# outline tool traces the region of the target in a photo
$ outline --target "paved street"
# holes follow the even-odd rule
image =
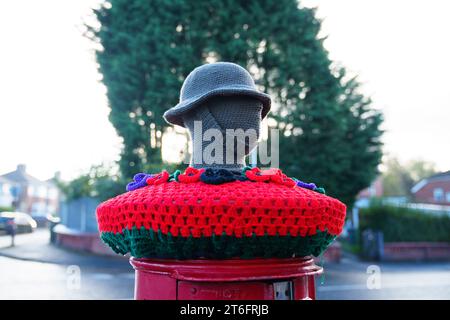
[[[39,230],[31,234],[16,236],[16,248],[8,248],[10,237],[0,236],[0,299],[132,299],[134,287],[134,273],[126,258],[101,257],[92,255],[73,252],[58,248],[48,244],[49,233],[45,230]],[[21,259],[11,258],[13,256],[19,257]],[[47,260],[51,263],[41,262]]]
[[[133,299],[134,274],[126,258],[102,257],[65,250],[48,244],[48,231],[39,230],[31,234],[17,235],[15,248],[9,248],[10,238],[5,236],[0,236],[0,299]],[[450,299],[450,263],[385,263],[373,266],[369,263],[360,262],[351,257],[345,257],[340,264],[325,264],[325,278],[317,277],[317,294],[319,299]],[[367,274],[368,267],[372,274]]]
[[[340,264],[333,264],[329,263],[324,265],[325,271],[324,285],[320,285],[321,277],[317,278],[317,293],[318,299],[436,299],[450,299],[450,263],[378,263],[360,262],[352,258],[343,258]]]

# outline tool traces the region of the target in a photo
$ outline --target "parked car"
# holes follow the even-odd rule
[[[14,224],[14,218],[12,217],[6,217],[0,216],[0,233],[9,233],[8,231],[10,230],[10,226]]]
[[[25,213],[19,212],[1,212],[0,214],[0,218],[13,218],[16,226],[17,228],[17,233],[29,233],[33,231],[37,226],[37,224],[35,220],[29,215]]]

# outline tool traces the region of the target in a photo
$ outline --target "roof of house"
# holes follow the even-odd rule
[[[7,180],[18,183],[43,183],[42,181],[26,173],[25,173],[18,171],[13,171],[8,173],[1,176],[0,177],[1,177]]]
[[[51,186],[58,186],[57,180],[55,178],[51,178],[46,180],[45,179],[45,183]]]
[[[450,170],[448,171],[439,173],[431,176],[420,181],[415,185],[411,188],[411,192],[414,193],[418,192],[421,189],[426,185],[431,182],[438,181],[450,181]]]
[[[441,179],[450,180],[450,170],[448,171],[439,173],[432,176],[426,179],[429,179],[427,180],[436,179]]]
[[[25,165],[18,165],[17,169],[14,171],[1,175],[0,174],[0,178],[6,179],[8,181],[13,183],[22,184],[47,184],[47,182],[38,179],[32,176],[26,172],[26,168]]]
[[[0,178],[0,183],[10,183],[10,180],[7,179],[2,177],[1,175]]]

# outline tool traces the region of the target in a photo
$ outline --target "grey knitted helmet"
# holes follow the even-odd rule
[[[183,84],[180,93],[180,102],[175,106],[168,110],[164,114],[164,118],[167,122],[184,127],[182,115],[191,110],[203,102],[212,97],[219,96],[228,96],[239,95],[253,97],[261,101],[263,105],[261,117],[263,120],[270,110],[271,100],[269,95],[257,90],[254,81],[248,71],[236,64],[227,62],[218,62],[200,66],[196,68],[188,75]]]

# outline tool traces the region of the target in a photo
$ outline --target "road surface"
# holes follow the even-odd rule
[[[95,255],[79,253],[59,248],[48,244],[48,231],[39,230],[31,234],[17,235],[16,247],[10,249],[8,236],[0,236],[0,299],[133,299],[134,273],[126,258],[99,257]],[[351,257],[345,257],[340,264],[325,264],[325,277],[317,277],[317,299],[450,299],[450,263],[388,263],[374,264],[361,262]]]

